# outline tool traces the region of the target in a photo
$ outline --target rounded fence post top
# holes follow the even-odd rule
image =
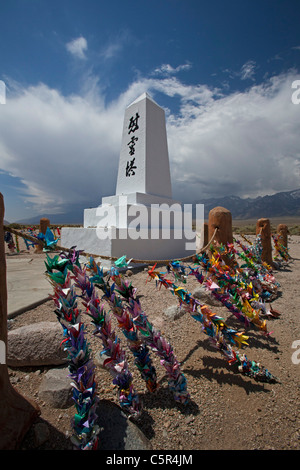
[[[270,225],[270,220],[267,218],[260,218],[262,219],[258,219],[256,225],[256,234],[257,234],[261,231],[265,232],[266,231],[270,232],[271,223]]]
[[[288,226],[285,224],[280,224],[277,226],[277,230],[278,232],[281,231],[288,231]]]
[[[263,224],[270,223],[270,220],[267,218],[261,218],[257,220],[257,224]]]
[[[209,213],[219,212],[224,213],[230,213],[231,215],[231,212],[227,209],[221,206],[218,206],[216,207],[212,209],[211,209]]]

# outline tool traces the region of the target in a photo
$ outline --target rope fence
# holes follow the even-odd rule
[[[13,234],[29,240],[42,247],[44,247],[43,241],[36,238],[30,235],[9,227],[3,224],[3,230]],[[191,255],[178,259],[178,261],[187,261],[197,255],[205,252],[211,244],[215,238],[216,234],[219,229],[216,227],[214,232],[209,242],[201,250],[197,251]],[[131,259],[131,263],[142,264],[149,264],[153,263],[160,264],[165,264],[170,263],[174,259],[156,260],[151,260]],[[104,260],[114,261],[118,260],[118,257],[113,257],[96,254],[92,254],[84,251],[80,251],[82,256],[97,258],[95,257],[99,257]],[[55,249],[62,251],[70,251],[70,248],[63,247],[57,245]]]

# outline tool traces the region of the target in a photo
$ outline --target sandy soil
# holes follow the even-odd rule
[[[274,271],[275,279],[280,283],[279,294],[271,305],[282,314],[279,318],[267,320],[268,330],[273,332],[268,338],[255,328],[248,328],[249,346],[243,348],[248,358],[260,362],[281,381],[274,384],[260,383],[234,372],[220,354],[212,348],[207,337],[201,330],[201,325],[188,314],[175,321],[168,320],[164,314],[167,307],[177,303],[172,294],[164,289],[158,290],[154,281],[146,283],[148,276],[144,270],[129,277],[138,291],[142,306],[149,319],[161,332],[171,344],[187,379],[191,399],[187,406],[177,404],[168,388],[164,370],[155,354],[151,354],[157,372],[160,388],[153,395],[148,392],[134,365],[129,350],[127,357],[134,380],[134,385],[143,403],[143,414],[137,424],[151,443],[154,450],[268,450],[300,450],[300,431],[299,427],[300,407],[300,354],[292,346],[300,337],[299,307],[300,301],[300,236],[291,236],[289,240],[291,260],[286,268]],[[48,367],[9,369],[10,379],[16,389],[22,394],[35,400],[41,408],[41,416],[37,421],[47,423],[51,436],[39,449],[70,449],[69,437],[72,433],[70,422],[75,410],[73,406],[66,409],[53,409],[39,399],[38,388]],[[56,322],[53,303],[49,301],[44,304],[20,315],[8,323],[11,329],[34,322],[46,320]],[[116,391],[109,373],[99,368],[97,374],[99,398],[118,403]],[[224,318],[229,326],[240,330],[240,325],[232,314],[221,305],[211,309]],[[31,430],[25,438],[21,449],[36,449]],[[89,334],[90,343],[94,355],[102,349],[102,345]],[[185,288],[191,292],[198,284],[194,278],[190,278]],[[21,253],[14,256],[46,256],[26,252],[20,244]],[[125,339],[119,329],[119,334],[123,347],[127,348]],[[88,332],[93,330],[85,316]]]

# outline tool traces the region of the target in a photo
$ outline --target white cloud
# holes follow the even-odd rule
[[[253,60],[249,60],[242,66],[240,74],[242,80],[250,79],[253,80],[255,72],[256,64]]]
[[[102,50],[101,52],[101,56],[106,60],[110,59],[116,56],[122,49],[122,44],[118,42],[114,42],[114,43],[107,44]]]
[[[159,67],[154,70],[153,75],[172,75],[176,74],[181,71],[185,70],[189,70],[192,66],[190,63],[186,63],[178,66],[174,68],[169,64],[163,64]]]
[[[67,50],[74,56],[80,59],[85,59],[85,51],[86,51],[88,47],[87,40],[83,37],[81,36],[67,43],[66,46]]]
[[[291,101],[291,83],[298,78],[294,72],[276,77],[260,85],[253,86],[244,92],[222,95],[220,91],[201,84],[187,86],[175,77],[161,78],[143,78],[131,84],[126,91],[109,104],[105,105],[105,96],[96,85],[88,95],[66,97],[43,84],[18,90],[0,110],[0,168],[21,179],[27,188],[27,200],[36,205],[36,213],[58,211],[75,203],[81,203],[88,207],[101,201],[102,196],[114,194],[115,189],[125,107],[146,90],[155,99],[156,92],[164,93],[179,102],[179,113],[167,112],[167,128],[173,190],[173,196],[185,202],[200,201],[208,197],[230,194],[254,196],[299,188],[300,148],[299,121],[300,105],[293,105]]]
[[[237,70],[225,69],[224,68],[223,73],[227,74],[230,79],[234,79],[237,77],[241,79],[242,80],[250,80],[254,81],[255,73],[257,67],[256,62],[252,60],[248,60],[241,68],[240,70],[236,71]]]
[[[100,57],[105,60],[110,60],[115,58],[119,56],[121,52],[132,40],[131,32],[125,29],[118,32],[115,37],[109,38],[108,42],[103,45],[100,51]]]
[[[51,211],[70,204],[86,202],[87,208],[91,200],[101,202],[102,195],[109,195],[114,192],[122,127],[122,110],[104,109],[99,101],[78,96],[64,97],[57,91],[42,84],[21,91],[11,98],[0,116],[0,167],[14,176],[19,177],[27,187],[27,201],[35,204],[37,211]]]
[[[259,195],[292,189],[299,187],[300,149],[300,137],[297,129],[299,121],[300,106],[291,104],[291,84],[295,76],[290,75],[276,77],[261,86],[254,86],[244,93],[237,93],[211,100],[207,106],[195,108],[199,110],[190,120],[183,117],[179,127],[175,121],[168,126],[169,150],[173,160],[173,188],[183,199],[188,187],[191,195],[197,199],[222,195]]]

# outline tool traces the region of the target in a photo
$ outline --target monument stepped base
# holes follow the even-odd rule
[[[96,228],[78,228],[64,227],[61,231],[61,242],[62,246],[69,248],[75,245],[77,250],[83,250],[94,255],[119,258],[125,254],[128,259],[133,258],[137,260],[161,260],[182,258],[191,255],[195,252],[195,248],[187,250],[186,243],[193,243],[186,239],[177,239],[173,237],[176,236],[174,229],[170,229],[170,238],[166,239],[150,239],[152,238],[134,240],[130,236],[130,229],[118,229],[110,227],[107,230],[107,238],[103,239],[98,238]]]

